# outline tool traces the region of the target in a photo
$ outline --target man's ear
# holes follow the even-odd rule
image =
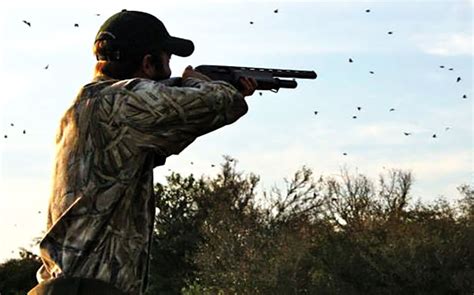
[[[148,77],[152,77],[155,75],[156,71],[155,65],[153,62],[153,56],[150,54],[148,54],[144,56],[142,60],[142,72],[148,76]]]

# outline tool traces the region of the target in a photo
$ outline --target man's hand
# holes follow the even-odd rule
[[[244,97],[253,95],[258,85],[256,79],[252,78],[245,77],[241,77],[239,80],[240,85],[239,90],[240,92]],[[213,80],[209,78],[209,77],[199,72],[195,71],[191,65],[187,66],[182,75],[182,79],[193,78],[209,82]]]
[[[258,85],[256,79],[247,77],[241,77],[239,80],[241,87],[240,91],[244,97],[253,95],[253,94],[256,89]]]
[[[182,75],[182,79],[184,80],[188,78],[193,78],[209,82],[212,81],[209,77],[199,72],[195,71],[194,70],[192,66],[188,65],[185,69]]]

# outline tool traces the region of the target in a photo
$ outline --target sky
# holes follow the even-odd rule
[[[441,196],[453,202],[460,196],[455,188],[462,184],[473,184],[473,87],[472,83],[473,33],[473,1],[462,0],[444,1],[235,1],[106,1],[93,5],[84,1],[16,1],[3,6],[0,12],[0,75],[2,90],[0,97],[0,237],[0,261],[17,256],[19,246],[31,249],[32,239],[42,237],[46,223],[46,215],[55,149],[54,140],[60,118],[72,102],[81,86],[91,81],[95,59],[92,52],[93,39],[101,24],[111,15],[123,9],[147,11],[162,20],[172,35],[193,40],[196,50],[189,58],[171,57],[172,76],[179,76],[187,65],[208,64],[310,70],[318,72],[317,80],[298,80],[298,89],[259,93],[247,98],[249,112],[236,123],[201,137],[179,155],[169,157],[165,166],[154,169],[156,181],[165,182],[165,176],[174,171],[187,175],[216,175],[225,154],[238,160],[237,170],[261,176],[260,191],[276,186],[283,187],[283,178],[289,178],[303,166],[311,168],[316,176],[339,176],[343,167],[354,173],[361,173],[374,178],[391,168],[413,172],[415,182],[410,196],[415,200],[430,202]]]

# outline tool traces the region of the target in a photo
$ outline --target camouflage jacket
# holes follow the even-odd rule
[[[47,232],[40,244],[40,251],[43,264],[37,275],[39,281],[60,277],[78,277],[99,279],[111,283],[128,294],[141,294],[146,287],[151,239],[154,225],[155,207],[153,188],[153,168],[163,163],[167,156],[179,153],[199,136],[234,122],[247,112],[248,107],[242,95],[231,85],[220,81],[209,82],[191,78],[184,81],[182,87],[171,87],[161,83],[145,79],[115,80],[100,77],[82,88],[73,104],[66,112],[61,121],[56,141],[57,147],[52,190],[49,206]]]

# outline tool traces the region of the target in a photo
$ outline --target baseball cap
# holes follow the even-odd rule
[[[95,53],[98,60],[120,60],[153,52],[155,50],[164,50],[172,54],[184,57],[191,55],[194,50],[194,45],[192,41],[185,39],[171,36],[162,22],[154,16],[145,12],[124,10],[113,15],[104,22],[96,36],[95,41],[104,40],[108,40],[111,46],[106,52]]]

